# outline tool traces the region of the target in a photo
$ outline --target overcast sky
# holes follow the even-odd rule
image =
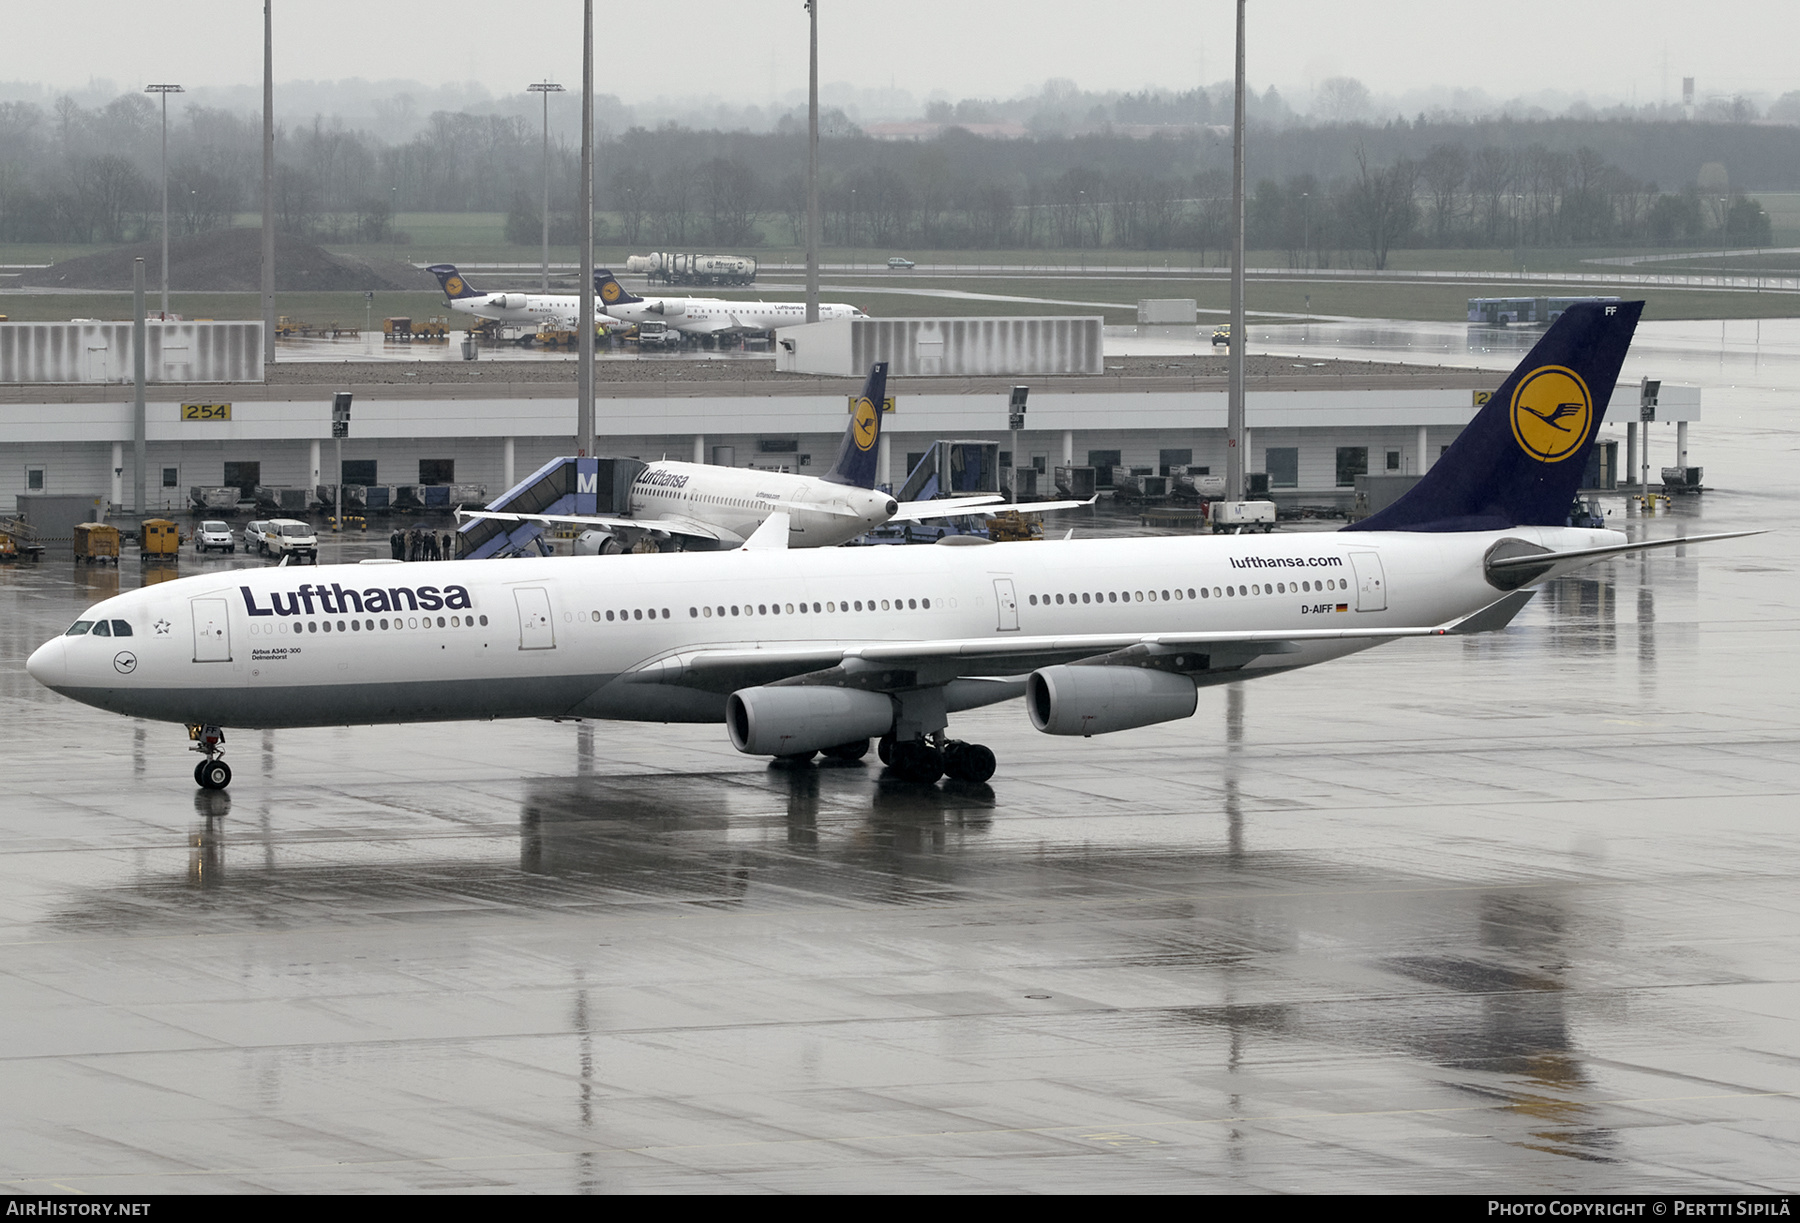
[[[1259,88],[1274,84],[1301,105],[1315,82],[1334,75],[1356,76],[1379,95],[1430,87],[1475,87],[1498,99],[1544,91],[1645,103],[1678,96],[1681,76],[1696,76],[1701,94],[1748,92],[1771,98],[1800,87],[1800,3],[1790,0],[1501,0],[1495,4],[1429,0],[1250,0],[1249,80]],[[821,0],[821,80],[960,97],[1012,97],[1063,76],[1088,89],[1185,88],[1230,77],[1233,0]],[[276,80],[398,79],[440,84],[463,80],[506,94],[545,77],[580,84],[580,4],[573,0],[429,0],[413,5],[362,0],[275,0]],[[257,84],[261,78],[261,5],[252,0],[6,0],[0,81],[38,82],[62,90],[107,77],[128,90],[155,81],[221,86]],[[612,0],[596,9],[597,89],[629,101],[713,95],[731,102],[765,104],[806,86],[806,17],[800,0],[664,0],[658,4]]]

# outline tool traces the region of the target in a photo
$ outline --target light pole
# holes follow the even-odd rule
[[[167,156],[167,96],[171,93],[185,92],[182,86],[173,84],[151,84],[144,91],[161,95],[162,116],[161,121],[162,235],[162,249],[161,310],[163,321],[167,320],[169,301],[168,250],[169,246],[168,229],[169,222]]]
[[[398,224],[397,209],[397,183],[390,186],[390,258],[397,262],[397,228]]]
[[[541,291],[547,294],[549,289],[548,277],[549,223],[550,165],[548,151],[547,105],[550,93],[566,91],[561,84],[546,82],[528,85],[528,92],[538,92],[542,95],[543,109],[543,157],[542,268]]]
[[[1303,252],[1302,269],[1310,268],[1310,193],[1303,192]]]
[[[820,215],[818,189],[818,24],[817,0],[807,0],[805,7],[809,15],[810,31],[809,108],[807,190],[807,229],[805,321],[811,323],[819,321],[819,267]]]

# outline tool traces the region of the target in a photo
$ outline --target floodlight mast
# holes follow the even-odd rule
[[[162,112],[161,121],[162,243],[161,314],[166,322],[169,311],[169,207],[167,161],[167,96],[171,93],[186,92],[182,86],[174,84],[151,84],[144,91],[161,95]]]
[[[541,283],[541,291],[547,294],[549,290],[548,268],[550,223],[549,218],[550,176],[550,163],[548,145],[547,105],[549,93],[566,91],[563,85],[547,81],[527,86],[528,92],[540,92],[543,100],[543,196],[542,229],[543,256]]]
[[[807,190],[807,241],[805,297],[805,322],[812,323],[819,321],[820,276],[819,271],[820,215],[818,187],[818,0],[805,0],[810,26],[809,108]]]

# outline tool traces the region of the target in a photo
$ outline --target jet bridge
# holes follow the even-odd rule
[[[938,440],[926,451],[896,494],[896,500],[907,502],[1000,492],[997,443],[966,440]]]
[[[491,512],[542,515],[629,515],[632,484],[647,465],[637,459],[556,457],[485,507]],[[534,522],[516,522],[483,518],[470,520],[459,527],[459,555],[470,560],[523,554],[535,549],[540,555],[549,553],[544,540],[545,524]]]

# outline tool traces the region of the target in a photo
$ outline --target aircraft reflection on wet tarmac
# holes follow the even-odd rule
[[[1440,1068],[1450,1092],[1431,1112],[1478,1115],[1483,1140],[1587,1162],[1613,1162],[1620,1139],[1586,1097],[1595,1090],[1569,1016],[1571,967],[1617,931],[1575,886],[1448,887],[1428,878],[1372,877],[1284,851],[1245,851],[1235,753],[1242,745],[1245,712],[1242,688],[1230,689],[1221,810],[1194,812],[1201,824],[1223,818],[1232,834],[1211,847],[1145,846],[1127,859],[1100,845],[1042,858],[980,844],[993,825],[995,798],[985,785],[958,791],[876,782],[871,805],[862,768],[770,770],[760,779],[710,775],[605,778],[591,773],[529,783],[519,808],[517,866],[477,855],[359,866],[284,861],[264,820],[231,820],[227,794],[199,794],[186,878],[85,891],[50,923],[73,935],[169,925],[204,934],[209,926],[289,927],[297,901],[337,922],[403,906],[416,911],[590,914],[599,946],[629,942],[649,909],[779,913],[797,900],[825,926],[868,926],[866,905],[938,911],[940,935],[915,927],[906,936],[920,956],[989,957],[1039,933],[1033,927],[1104,923],[1113,933],[1081,947],[1079,956],[1107,974],[1177,975],[1215,999],[1201,1004],[1121,1006],[1059,990],[1025,997],[1054,1005],[1066,1037],[1180,1050],[1189,1079],[1255,1082],[1276,1061],[1300,1055],[1325,1062],[1404,1056]],[[595,1039],[609,1040],[606,1001],[621,984],[603,954],[548,988],[565,995],[573,1064],[562,1066],[581,1125],[591,1125],[612,1094],[595,1076]],[[1359,948],[1368,958],[1326,996],[1280,997],[1269,976],[1328,943]],[[1221,1155],[1228,1165],[1263,1161],[1261,1107],[1239,1091],[1220,1102]],[[986,988],[937,989],[907,998],[943,1018],[1014,1023],[1019,1006]],[[1168,1146],[1168,1123],[1102,1128],[1085,1137],[1111,1148]],[[170,894],[202,890],[210,904],[198,912]],[[780,815],[745,816],[775,799]],[[1331,1098],[1307,1107],[1322,1112],[1346,1105]],[[1069,924],[1062,906],[1086,918]]]

